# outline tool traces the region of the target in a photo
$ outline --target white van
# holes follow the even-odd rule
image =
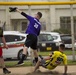
[[[4,36],[6,40],[6,44],[7,44],[9,48],[8,49],[4,48],[3,43],[2,45],[3,51],[3,55],[4,59],[9,58],[13,59],[14,58],[20,59],[22,54],[23,49],[23,45],[25,41],[27,34],[24,34],[17,31],[4,31]]]

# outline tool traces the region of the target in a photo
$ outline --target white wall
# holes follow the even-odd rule
[[[46,30],[49,31],[53,30],[53,29],[61,27],[60,26],[60,18],[59,20],[60,16],[70,16],[70,5],[49,5],[45,6],[46,5],[42,6],[31,6],[31,14],[33,17],[35,13],[39,11],[43,13],[43,16],[41,20],[39,21],[46,22]],[[1,16],[0,20],[3,22],[6,20],[11,22],[11,20],[19,19],[23,19],[24,21],[25,17],[23,17],[23,16],[16,12],[12,13],[14,12],[11,13],[7,13],[6,15],[6,6],[0,6],[0,18]],[[12,1],[10,2],[14,1],[12,2],[16,1],[18,2],[19,1],[71,1],[69,0],[0,0],[0,2],[3,1]],[[17,6],[17,7],[28,14],[29,14],[28,7],[29,6]],[[73,15],[76,16],[76,5],[73,5],[74,10],[73,11]],[[7,25],[9,25],[10,24],[11,28],[7,28],[8,31],[8,29],[12,29],[12,28],[11,24],[12,25],[11,23],[7,22]],[[7,11],[9,11],[8,8]],[[7,15],[7,20],[6,18]],[[10,7],[9,5],[8,7]],[[8,27],[10,26],[8,26],[6,26]]]
[[[7,19],[4,18],[6,18],[6,14],[4,13],[7,13],[3,10],[1,10],[0,13],[0,21],[3,22]]]

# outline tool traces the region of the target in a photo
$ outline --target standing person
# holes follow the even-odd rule
[[[25,33],[28,34],[27,37],[27,38],[24,44],[23,52],[22,57],[18,63],[18,65],[22,65],[27,53],[28,48],[31,47],[33,50],[35,58],[35,62],[39,61],[38,60],[37,46],[37,37],[40,33],[41,27],[40,21],[39,21],[42,16],[42,14],[43,13],[39,12],[34,16],[36,17],[33,17],[29,15],[28,15],[25,13],[21,11],[17,8],[14,8],[10,7],[10,12],[17,11],[18,12],[29,20],[29,23]]]
[[[64,64],[64,74],[62,75],[67,75],[67,57],[63,52],[65,48],[65,45],[64,44],[60,44],[59,49],[59,51],[54,51],[51,55],[46,58],[39,57],[42,59],[38,60],[38,63],[37,61],[36,65],[34,69],[34,72],[38,69],[40,65],[45,68],[50,70],[54,69],[59,65],[62,63]]]
[[[3,71],[4,74],[8,74],[12,72],[8,70],[7,70],[5,66],[4,61],[2,54],[2,48],[0,44],[0,64],[2,65]],[[5,48],[8,49],[8,45],[7,47],[5,39],[3,35],[3,30],[1,26],[0,29],[0,41],[2,40],[3,43]],[[1,43],[2,42],[0,42],[0,43]]]

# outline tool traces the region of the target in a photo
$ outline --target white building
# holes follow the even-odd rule
[[[20,9],[28,14],[31,14],[29,15],[34,16],[38,11],[42,12],[43,16],[40,21],[41,21],[42,25],[42,30],[51,31],[55,29],[64,28],[69,28],[70,30],[71,18],[70,20],[71,14],[70,5],[51,5],[37,6],[39,5],[34,6],[30,6],[24,5],[26,6],[17,6],[15,7],[18,7]],[[20,14],[21,13],[15,12],[11,12],[10,14],[9,9],[9,7],[11,7],[11,6],[5,6],[0,6],[0,20],[3,24],[5,22],[4,26],[5,30],[12,30],[25,31],[26,27],[27,27],[27,23],[28,23],[27,19]],[[4,2],[2,1],[6,2],[4,1],[9,2],[17,2],[22,1],[20,2],[24,1],[22,2],[26,1],[24,2],[29,1],[27,2],[31,1],[29,2],[34,1],[43,1],[41,2],[45,1],[49,1],[53,2],[57,1],[55,2],[59,1],[57,2],[62,1],[76,1],[74,0],[0,0],[1,3],[1,1]],[[74,23],[74,27],[76,31],[76,25],[75,27],[76,19],[76,5],[73,5],[73,9]],[[30,8],[31,10],[31,11],[29,10]],[[13,6],[12,7],[14,7],[16,6]]]

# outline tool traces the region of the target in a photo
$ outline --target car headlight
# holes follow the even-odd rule
[[[59,44],[60,43],[56,42],[56,46],[59,46]]]
[[[47,45],[44,43],[42,43],[42,47],[45,47]]]

